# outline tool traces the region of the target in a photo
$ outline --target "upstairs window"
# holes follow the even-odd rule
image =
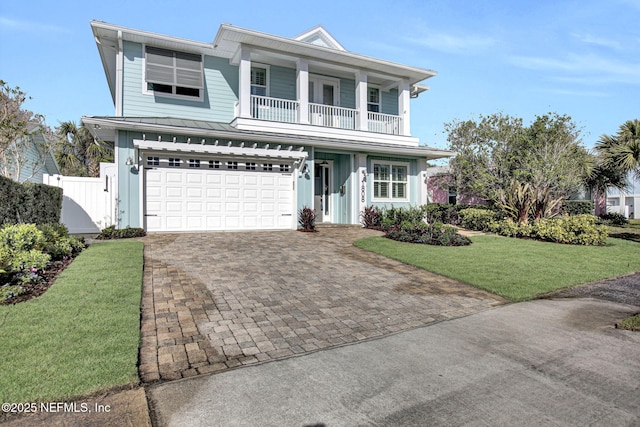
[[[267,68],[263,67],[251,67],[251,94],[259,96],[267,96]]]
[[[373,88],[369,87],[368,90],[367,110],[371,112],[380,113],[380,90],[377,88]]]
[[[201,55],[174,51],[148,46],[147,45],[145,59],[145,78],[147,89],[156,93],[200,98],[203,87],[203,63]]]

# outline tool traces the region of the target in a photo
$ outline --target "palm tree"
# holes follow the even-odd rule
[[[615,135],[602,135],[595,146],[596,154],[594,167],[586,174],[585,183],[588,189],[593,190],[596,200],[603,200],[608,188],[616,188],[623,191],[628,187],[627,177],[631,171],[640,179],[640,122],[637,118],[623,123]]]
[[[107,143],[96,141],[87,128],[82,125],[79,127],[72,121],[61,122],[59,127],[56,129],[58,137],[59,143],[55,156],[61,171],[63,175],[74,176],[86,176],[95,177],[99,176],[100,170],[100,162],[113,161],[113,148]]]
[[[615,169],[621,172],[625,175],[633,171],[637,178],[640,178],[640,121],[637,119],[627,121],[621,126],[615,136],[603,135],[596,145],[596,149],[602,156],[605,165],[610,168]]]

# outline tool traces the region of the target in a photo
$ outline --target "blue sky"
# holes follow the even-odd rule
[[[424,144],[442,148],[447,146],[444,123],[500,112],[523,118],[527,124],[537,115],[553,112],[570,115],[581,129],[584,143],[590,148],[601,134],[613,134],[624,121],[640,117],[640,0],[466,1],[377,1],[256,1],[248,0],[224,2],[218,0],[78,2],[74,1],[4,0],[0,4],[0,78],[13,87],[18,86],[33,98],[26,103],[26,108],[45,115],[50,126],[86,115],[114,115],[114,109],[89,23],[93,19],[128,27],[206,42],[212,41],[221,22],[287,37],[293,37],[320,23],[349,51],[437,71],[437,76],[424,82],[432,88],[412,104],[412,132]]]

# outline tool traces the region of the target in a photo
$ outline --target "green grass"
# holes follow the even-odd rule
[[[620,322],[619,322],[617,326],[622,329],[625,329],[633,331],[640,331],[640,314],[636,314],[638,315],[632,316],[630,317]]]
[[[471,238],[473,245],[458,247],[442,247],[398,242],[382,237],[370,237],[355,241],[356,246],[457,280],[491,292],[513,301],[525,301],[567,287],[640,271],[640,245],[634,242],[609,238],[607,246],[574,246],[495,236],[477,236]]]
[[[103,389],[138,382],[137,367],[138,348],[140,337],[139,328],[143,259],[143,243],[135,241],[111,241],[93,244],[78,256],[66,270],[61,273],[52,287],[39,298],[11,306],[0,306],[0,332],[2,339],[0,346],[0,402],[27,402],[59,400],[91,393]]]
[[[628,224],[621,227],[609,226],[609,236],[611,237],[623,239],[632,241],[636,242],[640,242],[640,220],[630,220]]]

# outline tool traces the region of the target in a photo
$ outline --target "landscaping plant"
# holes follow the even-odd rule
[[[304,231],[315,231],[315,222],[316,216],[314,210],[306,206],[299,210],[298,215],[298,222],[300,226],[299,230]]]
[[[0,229],[0,301],[19,296],[27,291],[27,287],[38,286],[45,282],[45,271],[50,267],[52,263],[62,261],[74,256],[84,249],[85,245],[83,240],[73,236],[69,236],[66,227],[60,224],[44,224],[36,226],[35,224],[19,224],[15,225],[6,225]]]

